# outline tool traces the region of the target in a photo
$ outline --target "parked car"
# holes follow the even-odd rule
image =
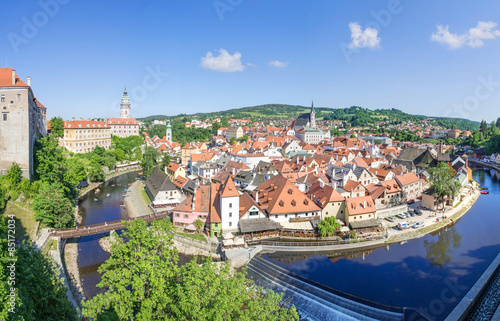
[[[395,222],[395,218],[391,216],[389,216],[385,218],[387,220],[391,222]]]
[[[422,200],[422,195],[421,195],[417,197],[417,199]]]
[[[417,209],[416,210],[415,208],[414,213],[420,216],[422,215],[422,214],[421,210]]]
[[[398,228],[401,230],[409,228],[411,226],[407,223],[409,222],[403,221],[405,222],[399,222],[398,224]]]
[[[411,204],[415,203],[415,199],[410,199],[407,203],[410,205]]]
[[[398,214],[396,216],[401,219],[403,219],[407,218],[406,214],[402,213]]]
[[[408,215],[406,216],[413,216],[411,217],[415,216],[415,213],[413,211],[408,212]]]
[[[422,220],[421,222],[418,222],[412,226],[414,229],[420,228],[426,225],[425,224]]]

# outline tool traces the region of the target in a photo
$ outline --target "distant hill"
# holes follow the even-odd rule
[[[365,126],[377,121],[387,119],[396,119],[396,121],[417,121],[429,118],[434,119],[438,125],[444,126],[450,129],[454,124],[458,129],[465,130],[478,130],[481,123],[461,118],[435,117],[409,114],[397,109],[380,109],[372,110],[356,106],[345,108],[337,108],[315,107],[317,120],[336,120],[345,121],[355,127],[360,126]],[[291,105],[281,104],[268,104],[264,105],[245,107],[207,113],[185,114],[181,114],[171,117],[164,115],[155,115],[138,119],[142,121],[150,121],[154,119],[163,119],[177,117],[183,117],[190,118],[195,116],[202,119],[209,118],[227,117],[241,119],[250,119],[254,121],[263,120],[294,119],[299,115],[310,111],[310,106]]]

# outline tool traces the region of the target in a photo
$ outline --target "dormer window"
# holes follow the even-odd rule
[[[292,206],[296,206],[296,201],[294,200],[292,200],[291,204]]]

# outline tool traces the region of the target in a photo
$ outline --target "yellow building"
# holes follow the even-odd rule
[[[111,143],[111,129],[105,122],[99,121],[89,121],[80,120],[76,121],[64,121],[64,135],[63,146],[67,148],[70,151],[76,153],[86,153],[92,151],[97,145],[109,150]]]
[[[173,163],[172,162],[167,166],[166,171],[167,175],[172,181],[179,176],[186,178],[186,172],[184,168],[179,164]]]
[[[240,138],[244,135],[244,132],[242,128],[241,127],[231,126],[226,131],[226,138],[228,141],[232,139],[231,138],[239,139]]]

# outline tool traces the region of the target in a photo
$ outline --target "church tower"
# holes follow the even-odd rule
[[[312,128],[316,128],[315,115],[313,101],[312,102],[310,114],[310,127]]]
[[[123,118],[130,118],[130,104],[128,94],[126,88],[127,87],[125,87],[120,107],[120,117]]]
[[[172,132],[171,127],[170,120],[168,120],[168,123],[166,131],[166,140],[170,143],[172,143]]]

